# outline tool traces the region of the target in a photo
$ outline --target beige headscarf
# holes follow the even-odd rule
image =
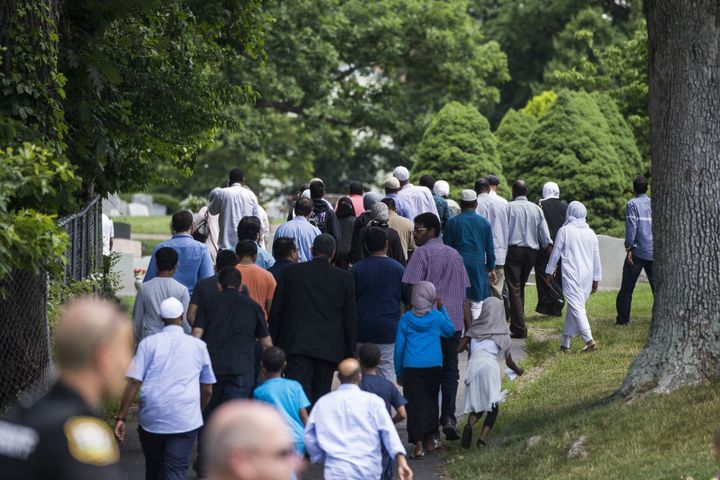
[[[509,329],[505,320],[504,306],[501,300],[495,297],[489,297],[483,301],[481,313],[478,318],[473,319],[471,326],[465,333],[466,336],[479,341],[488,339],[494,341],[499,346],[500,351],[497,357],[499,361],[504,361],[510,348],[510,334]]]
[[[436,287],[430,282],[423,281],[413,285],[412,292],[412,312],[418,317],[423,316],[432,310],[434,304],[437,298]]]

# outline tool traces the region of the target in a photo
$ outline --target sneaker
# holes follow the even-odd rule
[[[451,441],[455,441],[460,439],[460,435],[458,431],[457,427],[454,422],[449,421],[443,424],[443,432],[447,440]]]

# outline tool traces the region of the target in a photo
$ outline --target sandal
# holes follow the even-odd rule
[[[486,446],[486,442],[479,438],[476,444],[477,447],[481,447]]]
[[[587,345],[582,349],[581,353],[586,353],[593,352],[597,350],[597,343],[595,342],[591,343],[593,344]]]
[[[417,460],[421,459],[425,457],[425,451],[421,451],[419,454],[414,451],[413,452],[410,456],[410,459],[413,460]]]

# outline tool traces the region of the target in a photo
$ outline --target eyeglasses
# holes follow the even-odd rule
[[[416,233],[420,233],[420,232],[428,230],[428,228],[419,227],[421,228],[416,227],[412,230]]]

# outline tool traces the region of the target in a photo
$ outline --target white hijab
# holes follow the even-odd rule
[[[586,207],[582,203],[578,201],[574,201],[569,204],[566,215],[566,219],[563,226],[566,226],[571,224],[577,227],[582,228],[589,227],[586,221],[587,213]]]
[[[554,182],[547,182],[543,187],[543,201],[550,198],[554,198],[559,199],[560,194],[560,190],[558,185]]]

